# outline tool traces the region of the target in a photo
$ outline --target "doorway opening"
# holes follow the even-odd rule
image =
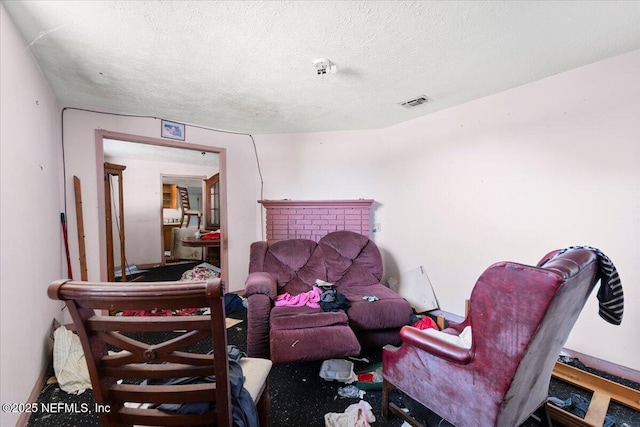
[[[219,253],[217,265],[220,269],[223,280],[227,280],[228,272],[226,221],[226,149],[101,130],[96,130],[96,149],[98,177],[98,204],[100,227],[101,280],[113,281],[116,268],[127,267],[131,264],[142,266],[162,266],[167,262],[166,251],[171,249],[168,245],[180,245],[183,239],[172,241],[164,228],[171,230],[183,220],[183,227],[204,232],[211,231],[204,219],[207,206],[215,205],[218,210],[219,225],[216,231],[220,232]],[[105,162],[126,166],[121,179],[123,203],[110,209],[105,207],[105,188],[102,184],[105,170]],[[189,191],[190,210],[200,212],[200,216],[194,215],[183,218],[178,187],[184,187]],[[206,180],[214,175],[218,177],[215,201],[209,197]],[[123,226],[115,229],[113,218],[107,222],[106,214],[110,210],[117,219],[117,225],[121,219]],[[117,236],[109,249],[107,243],[110,236]],[[107,258],[114,260],[107,266]],[[123,260],[119,253],[126,254]]]
[[[162,174],[162,204],[161,219],[163,228],[162,243],[165,264],[180,262],[186,260],[198,260],[203,258],[202,248],[186,247],[182,245],[178,238],[181,233],[193,235],[199,230],[203,230],[204,224],[202,219],[204,210],[203,201],[203,183],[207,176],[175,175],[166,175]],[[186,230],[173,231],[182,228]]]

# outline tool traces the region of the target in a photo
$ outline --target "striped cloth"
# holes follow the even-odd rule
[[[593,251],[598,256],[600,287],[597,296],[599,303],[599,315],[608,322],[615,325],[620,325],[623,317],[624,303],[623,291],[619,275],[615,266],[609,258],[603,253],[599,249],[588,246],[570,246],[560,251],[556,256],[574,249],[585,249]]]

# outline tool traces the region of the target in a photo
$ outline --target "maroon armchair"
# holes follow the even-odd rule
[[[249,275],[245,284],[245,295],[248,300],[248,320],[247,353],[254,357],[269,357],[275,363],[326,359],[359,355],[362,346],[399,343],[399,329],[409,323],[412,311],[410,304],[388,288],[379,283],[382,275],[382,259],[377,245],[365,236],[349,231],[339,231],[327,234],[318,242],[302,239],[290,239],[269,244],[265,242],[255,242],[251,245],[250,254]],[[335,284],[336,290],[347,298],[351,305],[349,309],[332,312],[306,306],[296,307],[275,305],[276,298],[286,293],[293,296],[309,292],[317,279]],[[363,296],[376,296],[379,300],[372,302],[363,300]]]
[[[468,313],[464,321],[442,332],[457,335],[468,325],[472,330],[471,348],[448,342],[433,334],[407,327],[401,330],[402,343],[401,347],[386,346],[383,351],[383,417],[387,416],[389,410],[407,420],[407,415],[389,399],[389,393],[394,387],[453,424],[467,427],[516,426],[521,424],[546,401],[552,370],[559,354],[574,324],[598,278],[598,258],[591,250],[579,249],[560,254],[539,268],[505,261],[492,265],[479,278],[470,296]]]

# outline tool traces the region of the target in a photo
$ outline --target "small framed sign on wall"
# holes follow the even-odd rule
[[[178,123],[165,120],[161,120],[161,136],[165,138],[184,141],[185,139],[185,125]]]

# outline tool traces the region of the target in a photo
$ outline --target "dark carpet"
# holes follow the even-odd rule
[[[271,427],[324,427],[324,414],[330,412],[342,413],[350,405],[358,402],[358,398],[346,398],[338,395],[338,388],[346,385],[342,383],[326,381],[319,376],[322,361],[273,365],[269,381],[269,390],[272,400]],[[94,400],[90,389],[79,395],[70,395],[63,391],[54,383],[44,387],[38,399],[38,404],[54,404],[51,411],[32,413],[27,426],[33,427],[66,426],[101,426],[94,408]],[[144,273],[143,281],[166,280],[179,280],[183,272],[200,263],[196,262],[167,266]],[[640,413],[613,402],[609,406],[609,415],[613,417],[617,426],[640,427]],[[402,406],[409,408],[418,420],[428,425],[439,425],[443,427],[449,425],[445,422],[440,423],[439,418],[402,395],[393,395],[393,399]],[[381,414],[381,391],[367,390],[363,398],[372,406],[376,421],[373,426],[400,426],[404,423],[392,415],[388,420],[383,420]],[[228,342],[246,352],[246,311],[232,312],[228,316],[244,321],[228,329]],[[590,400],[590,393],[552,379],[549,394],[562,400],[568,399],[573,392]],[[623,384],[640,391],[640,384],[609,375],[586,367],[576,359],[563,361],[579,368]],[[360,357],[366,357],[368,362],[354,361],[355,371],[381,361],[381,349],[366,352]],[[540,426],[539,422],[532,417],[524,423],[523,427]],[[51,366],[48,377],[53,377],[53,370]]]
[[[324,414],[328,412],[343,412],[351,404],[359,402],[357,398],[346,398],[338,396],[338,388],[346,385],[342,383],[326,381],[319,376],[321,361],[300,363],[278,364],[273,367],[270,377],[269,389],[272,399],[271,423],[272,427],[324,427]],[[34,427],[57,426],[101,426],[98,417],[93,409],[94,403],[90,389],[79,395],[70,395],[63,391],[55,383],[44,387],[37,402],[47,404],[60,402],[68,406],[62,406],[59,413],[35,413],[31,415],[28,425]],[[364,399],[372,406],[376,419],[374,426],[401,426],[402,422],[396,417],[391,416],[389,420],[383,420],[381,416],[381,391],[367,390]],[[616,425],[640,426],[640,413],[612,402],[609,413],[616,421]],[[411,413],[428,425],[437,425],[437,418],[403,396],[395,395],[394,400],[411,409]],[[246,351],[246,320],[228,329],[228,342]],[[565,400],[574,392],[585,396],[585,392],[552,379],[550,394]],[[354,361],[356,370],[381,361],[381,351],[372,351],[361,355],[369,359],[369,363]],[[633,388],[639,389],[640,385],[617,378],[611,378]],[[246,312],[240,311],[229,315],[229,317],[245,320]],[[541,425],[533,417],[522,425],[530,427]],[[49,376],[53,376],[52,368]],[[591,370],[594,374],[599,372]]]
[[[141,273],[131,274],[127,274],[127,281],[141,281],[145,282],[166,281],[176,281],[181,279],[184,272],[193,268],[204,261],[182,261],[180,262],[164,264],[166,265],[147,269],[143,269]]]

